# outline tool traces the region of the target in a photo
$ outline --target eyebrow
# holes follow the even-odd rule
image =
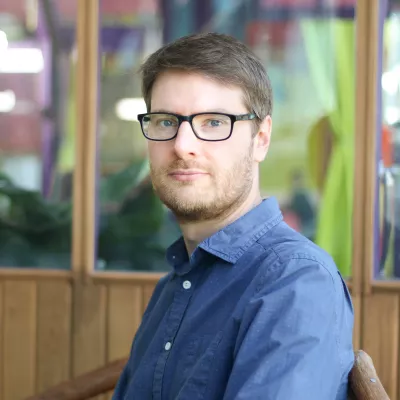
[[[216,113],[231,114],[235,114],[227,110],[222,108],[215,108],[199,112],[198,112],[192,114],[207,113]],[[151,111],[151,112],[160,113],[170,113],[174,114],[183,115],[176,112],[170,110],[164,109],[156,109]],[[245,111],[244,114],[246,113]],[[243,113],[238,113],[241,114]]]
[[[176,113],[170,110],[162,109],[154,109],[156,110],[151,110],[152,114],[153,112],[158,113]]]

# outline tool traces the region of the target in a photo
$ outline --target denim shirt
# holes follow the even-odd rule
[[[276,200],[270,197],[236,221],[205,240],[198,246],[189,259],[182,238],[168,248],[167,257],[174,270],[161,279],[155,289],[133,343],[130,358],[121,376],[114,393],[113,400],[229,400],[233,399],[242,400],[346,400],[348,374],[352,367],[354,358],[352,345],[353,309],[347,288],[330,256],[314,244],[292,229],[284,221]]]

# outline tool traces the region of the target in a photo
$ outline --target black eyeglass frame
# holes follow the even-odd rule
[[[211,142],[224,141],[230,138],[232,134],[235,121],[248,121],[256,119],[257,115],[253,113],[242,114],[238,115],[219,112],[207,112],[197,113],[190,115],[186,116],[174,113],[164,112],[149,112],[151,113],[138,114],[137,117],[140,124],[143,135],[149,140],[154,141],[167,141],[175,139],[177,135],[182,122],[186,121],[189,122],[193,132],[198,139],[201,140]],[[229,135],[223,139],[206,139],[199,137],[194,128],[192,122],[194,118],[199,115],[222,115],[230,118],[231,122],[231,127]],[[170,115],[176,117],[178,120],[178,124],[175,135],[170,138],[166,139],[156,139],[148,137],[145,132],[143,126],[143,118],[149,115]]]

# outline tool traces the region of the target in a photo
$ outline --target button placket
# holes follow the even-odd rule
[[[180,291],[178,286],[173,299],[168,317],[166,331],[165,340],[163,347],[164,351],[160,355],[155,368],[153,380],[153,400],[161,400],[162,388],[162,381],[163,383],[165,369],[169,355],[173,345],[174,339],[178,332],[183,318],[190,301],[193,292],[186,289],[182,290],[183,286],[192,287],[191,281],[187,280],[177,284],[181,287]]]
[[[169,351],[170,350],[172,346],[171,342],[167,342],[165,345],[165,347],[164,347],[166,351]]]

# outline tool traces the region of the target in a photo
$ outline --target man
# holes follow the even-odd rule
[[[259,187],[259,164],[266,156],[270,142],[272,99],[270,82],[261,63],[245,45],[228,36],[211,33],[184,37],[160,49],[150,56],[142,67],[144,96],[149,112],[138,117],[147,140],[153,187],[160,198],[172,211],[179,222],[183,237],[168,248],[167,257],[173,270],[158,283],[134,340],[129,361],[115,390],[114,399],[195,400],[267,399],[280,400],[302,399],[317,400],[346,399],[347,377],[353,363],[352,336],[353,312],[350,297],[333,261],[326,253],[284,223],[276,200],[272,198],[262,200]]]

